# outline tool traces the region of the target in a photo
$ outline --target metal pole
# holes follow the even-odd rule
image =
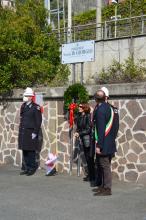
[[[144,19],[142,14],[141,19],[141,26],[142,24],[141,29],[141,34],[145,33],[144,32]]]
[[[81,63],[81,75],[80,82],[83,86],[83,71],[84,63]]]
[[[48,11],[48,16],[47,21],[49,26],[51,24],[50,11],[50,0],[44,0],[45,7]]]
[[[60,41],[60,9],[59,0],[57,0],[57,8],[58,22],[58,37]]]
[[[131,0],[130,1],[130,55],[133,61],[134,59],[134,53],[133,42],[132,31],[133,33],[132,26],[132,21],[131,8],[132,10]]]
[[[80,152],[81,154],[80,149],[80,139],[79,136],[77,142],[78,140],[78,147],[77,151],[78,149],[77,158],[77,175],[79,178],[80,174],[80,169],[81,163]]]
[[[72,163],[73,149],[73,128],[69,128],[69,132],[70,144],[70,153],[69,151],[70,155],[70,161],[69,174],[72,175]]]
[[[76,81],[75,72],[75,64],[76,63],[72,64],[72,79],[73,85]]]
[[[66,33],[65,32],[66,32],[65,28],[66,29],[65,16],[65,2],[64,1],[66,0],[63,0],[63,17],[64,29],[64,42],[66,42]]]
[[[117,35],[117,4],[115,4],[115,32],[114,36],[116,39]]]
[[[105,20],[104,27],[104,39],[107,39],[107,24]]]
[[[101,39],[101,12],[102,4],[102,0],[96,0],[96,39],[99,40]]]
[[[64,29],[65,30],[66,25],[65,20],[66,16],[65,18],[65,0],[63,0],[63,17]]]
[[[68,35],[68,43],[71,42],[71,34],[72,20],[72,0],[68,0],[68,30],[67,33],[68,31],[67,37]]]

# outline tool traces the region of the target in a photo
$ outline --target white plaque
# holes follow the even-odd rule
[[[62,46],[62,64],[68,64],[77,63],[90,62],[95,60],[95,42],[92,40],[88,41],[85,41],[72,43],[64,44]]]

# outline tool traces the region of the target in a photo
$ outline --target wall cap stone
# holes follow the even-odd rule
[[[105,86],[109,89],[110,95],[111,96],[146,96],[146,83],[144,82],[140,82],[142,83],[128,83],[114,84],[96,85],[86,85],[86,87],[88,91],[90,96],[93,96],[97,90],[103,86]],[[50,87],[52,88],[46,87],[38,87],[34,88],[34,91],[37,92],[42,92],[45,98],[63,98],[64,91],[66,90],[68,86],[64,86],[66,87]],[[13,91],[13,95],[10,97],[8,97],[14,99],[18,99],[22,98],[22,97],[24,90],[20,89],[14,89]]]

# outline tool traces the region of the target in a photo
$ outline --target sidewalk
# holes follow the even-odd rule
[[[82,181],[81,177],[65,175],[60,174],[52,177],[46,177],[44,171],[39,171],[33,176],[28,177],[26,176],[19,176],[19,169],[14,167],[6,166],[0,166],[0,220],[146,220],[146,187],[139,185],[128,183],[123,183],[116,180],[113,181],[113,195],[106,197],[94,197],[90,187],[88,183]]]

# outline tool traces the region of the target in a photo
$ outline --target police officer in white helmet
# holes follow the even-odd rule
[[[34,174],[36,170],[36,151],[38,151],[39,145],[39,134],[41,127],[42,120],[42,116],[40,106],[33,102],[34,94],[33,90],[31,88],[27,87],[23,95],[23,103],[21,107],[20,114],[20,124],[19,129],[18,144],[18,148],[22,151],[24,163],[24,170],[19,174],[21,175],[25,175],[29,176]]]

